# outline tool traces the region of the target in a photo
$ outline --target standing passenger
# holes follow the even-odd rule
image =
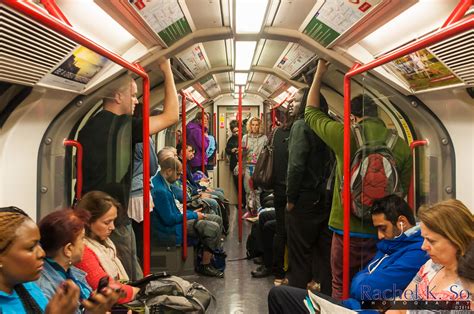
[[[251,183],[251,179],[257,160],[267,141],[266,135],[261,134],[261,120],[256,117],[251,117],[247,123],[247,131],[249,132],[242,137],[242,147],[244,155],[243,161],[244,177],[244,187],[246,192],[247,200],[246,202],[248,211],[244,216],[257,216],[257,211],[260,207],[260,198],[261,190],[258,188],[254,188]]]
[[[136,248],[135,237],[127,213],[131,183],[131,175],[132,149],[135,144],[142,141],[142,119],[131,117],[135,107],[138,103],[137,96],[137,86],[134,80],[127,75],[106,86],[103,102],[103,109],[90,119],[87,122],[79,133],[78,140],[83,146],[84,152],[83,167],[84,171],[83,182],[83,193],[93,190],[100,190],[112,194],[123,205],[123,212],[118,213],[116,228],[111,237],[117,245],[118,254],[132,280],[141,277],[141,271],[136,256]],[[150,117],[149,122],[150,134],[154,134],[174,124],[178,119],[178,101],[170,64],[169,60],[159,65],[164,75],[165,94],[164,101],[164,110],[162,114]]]
[[[196,153],[194,157],[189,163],[191,165],[193,173],[198,170],[202,170],[202,163],[207,167],[208,159],[206,154],[202,155],[202,148],[204,144],[204,151],[206,151],[209,145],[209,138],[204,135],[204,143],[202,137],[203,128],[206,133],[208,126],[208,114],[204,112],[204,117],[202,111],[199,111],[193,120],[187,124],[186,129],[186,140],[188,145],[192,145],[196,150]]]
[[[288,272],[289,285],[301,288],[314,288],[318,281],[321,285],[321,291],[326,294],[331,294],[330,256],[331,232],[328,228],[328,221],[330,210],[325,204],[325,195],[327,178],[330,171],[331,153],[326,145],[310,128],[303,119],[306,104],[307,90],[300,90],[288,106],[289,114],[297,119],[291,129],[289,141],[288,171],[287,178],[287,210],[289,267]],[[327,104],[323,98],[323,111],[327,112]]]
[[[235,170],[238,165],[238,131],[239,129],[237,120],[232,120],[229,125],[231,131],[231,135],[227,141],[225,151],[229,158],[229,169],[232,176],[235,188],[238,194],[238,175]],[[242,189],[242,208],[245,208],[246,202],[245,189]]]
[[[337,168],[335,183],[335,187],[340,187],[342,182],[343,166],[343,135],[344,125],[331,119],[321,111],[320,90],[323,76],[327,69],[326,61],[320,60],[308,97],[308,103],[305,114],[305,120],[314,132],[331,148],[335,155]],[[376,231],[370,221],[364,221],[351,214],[350,221],[350,235],[351,239],[350,250],[350,279],[373,257],[376,247]],[[331,265],[333,277],[332,288],[334,298],[342,299],[342,292],[343,228],[343,210],[340,190],[333,194],[332,208],[329,223],[330,229],[334,231],[331,249]],[[370,141],[385,141],[389,132],[382,120],[378,118],[377,107],[373,100],[363,98],[370,98],[367,96],[359,95],[351,101],[352,112],[351,119],[354,124],[359,123],[362,127],[366,138]],[[412,166],[410,151],[408,146],[402,138],[398,138],[393,150],[397,168],[401,179],[401,185],[405,195],[408,189]],[[353,157],[356,150],[355,139],[351,137],[351,157]]]

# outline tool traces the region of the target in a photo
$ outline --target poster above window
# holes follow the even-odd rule
[[[371,11],[382,0],[332,0],[330,1],[325,1],[304,29],[303,33],[307,35],[325,47],[326,47]]]
[[[179,5],[178,0],[133,0],[133,6],[151,28],[154,30],[167,46],[170,46],[177,41],[192,32],[191,28]]]

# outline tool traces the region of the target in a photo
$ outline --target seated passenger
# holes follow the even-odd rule
[[[257,278],[261,278],[269,276],[272,274],[273,258],[273,247],[274,237],[276,230],[277,221],[276,220],[276,210],[266,210],[259,213],[258,218],[259,235],[258,239],[263,250],[263,265],[261,265],[255,270],[251,271],[252,277]]]
[[[105,276],[110,276],[111,280],[117,283],[125,292],[125,296],[118,300],[118,303],[127,303],[134,299],[139,291],[139,288],[134,287],[124,284],[119,284],[119,281],[128,281],[129,277],[120,260],[117,256],[116,247],[109,237],[115,228],[114,221],[117,217],[117,212],[121,206],[119,202],[106,193],[99,191],[92,191],[85,194],[77,205],[77,209],[87,210],[90,214],[90,218],[86,226],[84,242],[85,245],[82,260],[75,265],[80,269],[86,273],[86,280],[92,289],[97,289],[101,278]]]
[[[161,168],[159,172],[152,180],[152,196],[154,201],[155,207],[151,215],[152,235],[162,241],[173,242],[179,246],[182,242],[182,224],[183,214],[177,206],[175,198],[169,186],[174,183],[182,173],[182,166],[180,161],[174,158],[169,158],[164,160],[160,164]],[[198,268],[198,272],[204,275],[218,277],[222,278],[224,274],[211,265],[212,252],[222,247],[221,233],[222,219],[216,215],[209,215],[199,212],[195,212],[187,210],[186,214],[187,220],[187,231],[189,236],[199,238],[204,246],[202,264]]]
[[[471,310],[474,310],[474,296],[473,298],[474,290],[474,242],[472,240],[466,252],[466,253],[459,258],[458,263],[457,273],[463,285],[469,292],[471,303]]]
[[[424,239],[422,249],[427,252],[430,258],[421,268],[401,296],[401,300],[466,300],[467,296],[461,292],[464,288],[457,273],[458,263],[458,258],[465,255],[474,238],[474,216],[466,206],[459,200],[451,199],[428,206],[424,206],[419,209],[418,216],[420,220],[421,233]],[[391,313],[406,313],[401,309],[400,311],[388,311]]]
[[[40,245],[40,233],[38,228],[25,212],[15,207],[2,207],[0,211],[0,313],[6,314],[31,313],[75,313],[78,307],[80,291],[72,280],[66,280],[56,289],[49,302],[35,281],[39,279],[43,269],[45,253]],[[101,308],[103,312],[107,309],[106,305],[109,300],[101,297],[93,299],[98,303],[95,305],[85,299],[81,303],[88,310],[95,311]],[[108,288],[106,294],[113,293]]]
[[[54,212],[46,216],[39,222],[39,226],[41,237],[41,247],[46,251],[46,257],[44,260],[44,269],[37,283],[49,301],[53,297],[56,289],[62,282],[68,279],[72,280],[80,289],[80,300],[86,300],[92,295],[92,290],[85,279],[87,274],[73,265],[81,261],[84,250],[85,225],[89,220],[90,216],[89,212],[79,209],[74,210],[70,209],[62,209]],[[95,294],[96,298],[103,298],[113,292],[110,291],[103,291],[99,294]],[[116,298],[109,298],[107,308],[109,308],[118,300],[118,293]],[[81,309],[77,309],[76,313],[82,313]]]
[[[351,283],[350,294],[351,299],[343,301],[346,307],[354,309],[360,309],[360,301],[382,299],[382,295],[385,299],[392,299],[396,297],[395,293],[403,291],[420,267],[427,259],[426,254],[422,249],[423,240],[419,227],[415,225],[415,219],[411,209],[403,199],[395,195],[390,195],[374,202],[372,209],[372,221],[378,232],[377,252],[373,259],[368,263],[366,267],[355,275]],[[306,290],[282,286],[273,288],[268,297],[270,313],[285,313],[291,305],[295,312],[307,313],[306,308],[302,302],[299,303],[295,300],[303,300],[307,294]],[[297,303],[301,305],[297,309],[293,307]]]

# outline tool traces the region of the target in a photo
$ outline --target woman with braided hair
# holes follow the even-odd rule
[[[74,313],[79,295],[79,288],[71,281],[67,281],[57,289],[56,293],[49,303],[35,282],[39,278],[44,264],[43,260],[45,253],[39,244],[40,234],[37,226],[21,209],[13,207],[0,208],[0,313]]]
[[[5,207],[0,209],[0,313],[5,314],[21,313],[36,314],[40,313],[55,314],[72,314],[77,311],[80,298],[80,289],[70,278],[60,283],[48,300],[35,281],[39,279],[44,267],[45,252],[40,245],[40,233],[39,229],[32,219],[22,210],[16,207]],[[103,313],[110,308],[111,303],[118,298],[117,293],[106,287],[105,294],[92,296],[93,302],[83,299],[81,303],[85,309],[92,313]]]

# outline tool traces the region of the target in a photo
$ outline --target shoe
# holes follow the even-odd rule
[[[274,286],[287,285],[288,285],[289,282],[287,278],[282,278],[284,279],[275,279],[274,282]]]
[[[205,265],[203,264],[197,268],[197,272],[200,274],[211,277],[223,278],[224,277],[224,273],[220,271],[215,268],[210,264]]]
[[[262,278],[267,277],[271,275],[271,270],[267,268],[263,265],[260,265],[256,270],[252,271],[251,272],[252,277],[257,278]]]
[[[253,211],[247,211],[242,217],[243,219],[254,218],[259,216],[257,214],[252,212]]]
[[[321,288],[321,287],[320,283],[313,280],[307,284],[307,290],[316,291],[316,292],[320,292]]]
[[[253,259],[254,264],[261,265],[263,265],[263,258],[260,256],[257,257]]]

